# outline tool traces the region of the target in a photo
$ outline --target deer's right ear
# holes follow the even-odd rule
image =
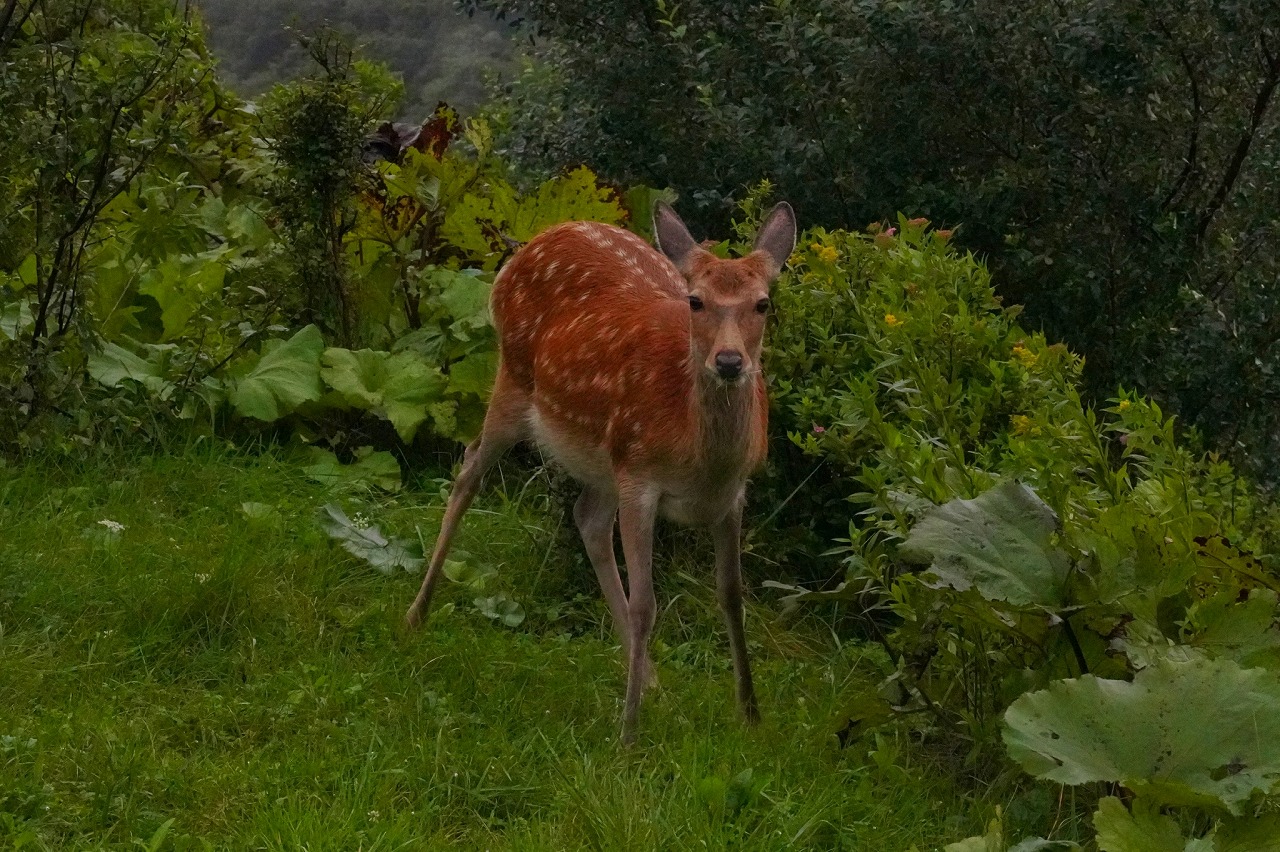
[[[771,264],[771,277],[777,277],[780,273],[794,249],[797,241],[797,228],[794,210],[787,202],[780,202],[771,209],[759,230],[753,250],[764,252]]]
[[[653,230],[656,244],[660,251],[668,257],[682,274],[688,274],[689,266],[695,250],[699,248],[681,219],[669,205],[660,201],[655,206],[653,214]]]

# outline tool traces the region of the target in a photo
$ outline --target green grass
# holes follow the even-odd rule
[[[278,452],[249,455],[204,444],[177,457],[108,455],[75,464],[42,461],[0,469],[0,848],[292,849],[676,849],[699,848],[925,850],[978,832],[993,807],[977,803],[900,740],[885,736],[869,750],[840,749],[834,735],[842,704],[881,676],[878,656],[855,644],[838,648],[819,631],[782,625],[765,605],[752,606],[748,623],[764,722],[752,730],[739,725],[732,702],[731,677],[700,538],[678,535],[662,571],[656,655],[661,688],[646,697],[639,744],[628,751],[616,743],[624,672],[588,567],[555,529],[541,488],[513,478],[490,487],[468,518],[458,547],[499,568],[502,588],[525,606],[529,618],[515,630],[486,620],[457,585],[446,584],[427,630],[410,636],[399,625],[419,578],[380,575],[333,545],[315,523],[316,508],[333,498]],[[412,536],[417,524],[430,544],[443,507],[437,484],[427,478],[396,496],[345,501],[391,532]],[[243,503],[267,503],[274,511],[249,517]]]

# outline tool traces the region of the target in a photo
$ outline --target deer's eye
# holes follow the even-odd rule
[[[758,301],[755,306],[755,309],[757,313],[763,314],[767,312],[771,304],[770,300],[767,297]]]
[[[696,312],[704,309],[704,303],[699,297],[690,295],[688,299],[689,304],[692,311]]]

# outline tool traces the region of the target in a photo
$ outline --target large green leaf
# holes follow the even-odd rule
[[[13,301],[8,303],[0,303],[0,340],[15,340],[29,331],[34,325],[34,318],[28,302],[22,298],[17,298]]]
[[[373,451],[372,447],[360,447],[355,452],[356,459],[349,464],[342,464],[333,452],[313,446],[306,449],[307,463],[301,468],[307,477],[333,490],[354,491],[366,491],[376,488],[390,492],[398,491],[401,486],[401,469],[395,457],[388,451]]]
[[[240,414],[269,422],[277,420],[293,411],[302,403],[318,400],[324,391],[320,376],[320,356],[325,346],[319,329],[313,325],[308,325],[286,341],[275,341],[267,345],[262,356],[249,372],[233,383],[229,395],[231,403]]]
[[[135,381],[143,385],[150,393],[165,394],[172,387],[165,377],[163,364],[156,360],[148,360],[114,343],[107,343],[98,351],[91,354],[88,359],[87,369],[91,377],[107,387],[116,388],[127,380]],[[152,350],[153,356],[160,353]]]
[[[495,268],[504,253],[502,237],[505,233],[509,217],[516,207],[515,190],[505,181],[493,178],[486,182],[488,197],[469,193],[448,211],[440,230],[440,237],[471,260],[484,264],[486,270]]]
[[[1055,513],[1028,487],[1015,481],[1006,481],[976,498],[953,500],[933,510],[912,529],[898,551],[907,561],[930,564],[922,579],[934,588],[949,587],[962,591],[975,587],[984,598],[1056,608],[1065,604],[1066,579],[1069,565],[1066,554],[1049,543],[1058,523]]]
[[[545,229],[557,223],[578,220],[590,220],[616,224],[626,221],[628,215],[614,189],[598,182],[596,175],[588,168],[581,166],[568,173],[545,182],[533,193],[520,197],[508,182],[490,177],[484,185],[484,194],[469,193],[450,209],[439,234],[452,246],[491,270],[506,252],[505,239],[526,242]]]
[[[322,379],[354,407],[369,411],[390,421],[402,439],[407,442],[412,440],[418,428],[431,414],[431,406],[442,400],[447,381],[438,368],[429,365],[413,352],[388,353],[383,351],[330,348],[323,353]]]
[[[1118,782],[1161,803],[1220,805],[1234,813],[1255,791],[1270,792],[1280,780],[1280,678],[1263,669],[1244,669],[1231,660],[1196,657],[1184,662],[1161,661],[1139,672],[1132,682],[1101,679],[1091,676],[1056,682],[1044,690],[1023,695],[1006,711],[1004,737],[1011,755],[1032,775],[1062,783]]]
[[[389,575],[400,569],[413,572],[421,568],[425,560],[420,542],[395,537],[387,538],[375,525],[353,521],[337,504],[328,504],[321,508],[319,515],[320,524],[330,536],[338,540],[343,548],[381,572]]]
[[[223,248],[191,257],[171,256],[144,274],[137,287],[141,294],[152,297],[160,307],[164,340],[170,340],[187,332],[189,324],[206,301],[220,295],[226,275],[225,257],[231,252],[229,248]]]
[[[439,299],[455,322],[466,322],[475,328],[489,324],[489,303],[493,282],[475,270],[458,271],[437,267],[429,273],[431,284],[440,288]]]
[[[1247,667],[1258,666],[1280,672],[1280,631],[1277,627],[1277,593],[1268,589],[1255,589],[1242,601],[1237,589],[1229,588],[1211,597],[1198,602],[1188,611],[1185,629],[1187,642],[1213,656],[1229,657]]]
[[[449,369],[449,389],[451,393],[472,394],[486,399],[493,385],[497,369],[498,357],[497,352],[480,352],[469,356],[451,365]]]
[[[1106,797],[1099,802],[1099,807],[1093,817],[1099,851],[1104,852],[1184,852],[1186,841],[1177,823],[1171,818],[1139,805],[1132,814],[1118,798]]]

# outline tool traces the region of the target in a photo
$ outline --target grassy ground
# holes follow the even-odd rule
[[[175,457],[106,458],[87,463],[0,468],[0,847],[52,848],[411,849],[676,849],[695,848],[925,850],[977,832],[992,806],[974,803],[897,739],[883,738],[870,751],[841,750],[832,735],[844,700],[876,679],[879,665],[869,651],[781,625],[766,606],[752,607],[748,624],[765,723],[748,731],[735,720],[727,655],[704,566],[682,542],[662,581],[656,657],[661,685],[644,706],[640,743],[626,751],[615,741],[624,673],[588,568],[548,527],[539,489],[511,479],[489,490],[467,520],[459,546],[499,568],[503,588],[529,612],[519,628],[502,627],[478,613],[461,587],[446,587],[429,629],[407,636],[399,622],[419,580],[407,574],[386,578],[335,547],[318,527],[314,514],[331,496],[276,453],[249,455],[205,445]],[[397,496],[345,502],[390,531],[433,537],[442,506],[437,486],[426,479]]]

